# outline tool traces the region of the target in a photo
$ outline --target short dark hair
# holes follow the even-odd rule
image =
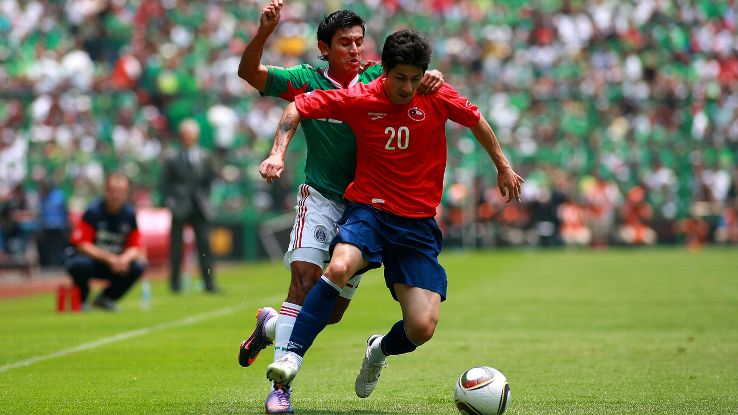
[[[362,34],[365,34],[365,22],[360,16],[349,10],[339,10],[325,16],[318,26],[317,33],[317,39],[324,42],[331,47],[331,40],[338,30],[357,26],[361,26],[362,30]],[[325,60],[325,56],[319,56],[320,60]]]
[[[396,66],[400,64],[404,64],[414,66],[426,71],[430,63],[432,51],[432,48],[428,40],[419,33],[412,30],[402,30],[389,35],[386,39],[383,47],[381,60],[384,69],[387,73]]]

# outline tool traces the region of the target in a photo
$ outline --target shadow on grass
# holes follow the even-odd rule
[[[363,414],[368,415],[393,414],[401,414],[402,412],[387,411],[365,410],[354,410],[350,409],[342,410],[314,410],[303,408],[294,411],[300,415],[336,415],[355,414],[359,415]]]
[[[306,408],[296,408],[294,412],[298,415],[349,415],[347,414],[356,415],[373,415],[392,414],[396,415],[398,414],[402,414],[406,413],[402,411],[396,411],[358,410],[354,409],[354,410],[348,408],[344,410],[327,410],[323,409],[319,410],[315,410]],[[264,414],[263,410],[258,411],[248,412],[255,414]]]

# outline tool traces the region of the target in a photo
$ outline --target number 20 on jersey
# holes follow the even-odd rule
[[[389,136],[385,148],[387,150],[404,150],[408,148],[409,144],[409,128],[406,126],[401,126],[396,129],[393,127],[387,127],[384,132]]]

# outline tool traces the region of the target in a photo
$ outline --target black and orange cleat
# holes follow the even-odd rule
[[[254,363],[260,352],[265,348],[274,342],[267,337],[265,330],[265,324],[270,318],[278,316],[276,310],[270,307],[265,307],[258,310],[256,314],[256,327],[249,337],[241,343],[239,350],[238,358],[239,364],[243,367],[247,367]]]

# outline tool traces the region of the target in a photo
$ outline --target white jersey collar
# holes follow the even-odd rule
[[[324,68],[322,72],[324,77],[330,81],[336,88],[343,89],[343,85],[333,79],[328,75],[328,69]],[[347,88],[349,88],[356,84],[359,80],[359,75],[358,72],[354,79],[350,82]]]

